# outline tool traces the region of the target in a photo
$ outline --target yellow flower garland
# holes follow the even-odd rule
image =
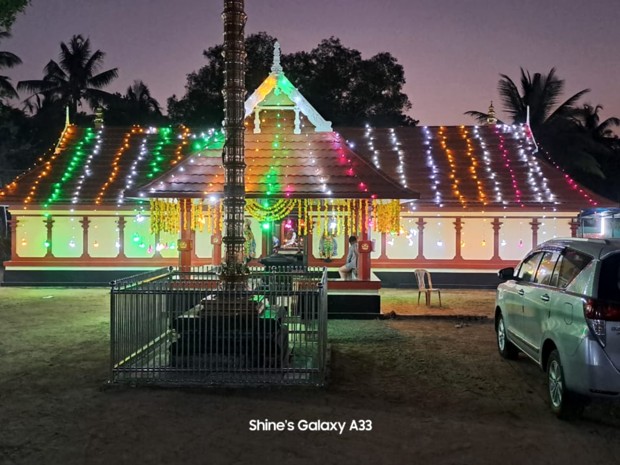
[[[281,220],[296,210],[298,218],[298,235],[305,236],[312,233],[314,227],[324,230],[328,229],[333,217],[336,225],[335,235],[358,235],[362,232],[364,217],[372,220],[373,230],[377,232],[400,233],[400,204],[397,199],[384,203],[378,200],[356,199],[328,200],[320,199],[280,199],[269,207],[265,207],[257,200],[249,198],[246,202],[246,212],[260,222]],[[178,233],[180,229],[203,230],[211,234],[223,228],[223,203],[203,205],[202,200],[178,199],[151,199],[150,203],[151,225],[151,234],[168,233]],[[190,215],[181,215],[181,210],[189,210]],[[368,218],[362,213],[367,211],[372,207]]]
[[[293,210],[296,204],[296,200],[286,199],[280,199],[273,205],[267,208],[258,201],[254,199],[248,199],[246,202],[246,210],[252,217],[261,222],[268,221],[278,221],[289,215]]]

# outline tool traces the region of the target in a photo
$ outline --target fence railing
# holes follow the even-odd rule
[[[231,278],[222,280],[218,268],[204,267],[185,271],[164,268],[150,273],[116,281],[111,284],[111,382],[116,383],[171,385],[212,385],[237,386],[270,384],[283,385],[291,384],[322,385],[325,380],[327,341],[327,274],[324,268],[284,268],[269,270],[257,269],[231,283]]]

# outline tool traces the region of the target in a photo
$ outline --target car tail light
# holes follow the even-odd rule
[[[584,315],[591,330],[604,348],[606,341],[606,321],[620,321],[620,303],[609,302],[593,299],[589,299],[584,302]]]

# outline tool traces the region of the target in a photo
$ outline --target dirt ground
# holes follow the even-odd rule
[[[369,321],[329,321],[329,335],[332,352],[330,384],[322,389],[196,390],[131,389],[101,389],[108,375],[108,294],[106,289],[30,289],[0,288],[0,464],[7,464],[337,464],[561,464],[620,463],[620,409],[617,404],[597,402],[587,408],[584,419],[568,424],[553,417],[546,406],[544,376],[535,366],[523,358],[511,363],[498,358],[491,320],[399,318]],[[453,304],[447,298],[444,314],[467,312],[454,303],[492,302],[493,293],[457,293]],[[298,431],[299,420],[318,421],[346,422],[345,433]],[[296,431],[252,432],[249,425],[252,420],[292,421]],[[398,291],[393,299],[384,290],[383,301],[404,309],[417,294]],[[349,431],[352,420],[371,420],[372,431]]]

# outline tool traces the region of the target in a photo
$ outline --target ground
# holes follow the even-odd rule
[[[442,319],[399,317],[369,321],[330,321],[329,338],[332,349],[330,384],[324,389],[215,390],[103,389],[108,373],[109,296],[106,289],[0,289],[0,464],[263,464],[351,464],[500,464],[618,463],[620,455],[620,407],[616,404],[596,402],[587,408],[583,419],[570,423],[559,421],[547,409],[543,374],[525,358],[512,362],[501,360],[496,351],[492,321],[483,317],[492,312],[493,291],[446,291],[442,294],[443,308],[416,306],[417,292],[383,290],[384,309],[398,313],[460,315],[466,318]],[[346,422],[348,430],[351,420],[371,420],[372,432],[251,432],[249,425],[255,419],[277,421],[321,420]]]

